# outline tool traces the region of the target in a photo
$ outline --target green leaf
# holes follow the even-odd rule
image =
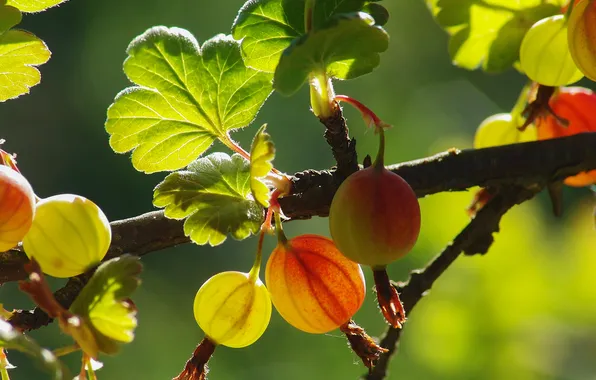
[[[380,62],[380,53],[388,48],[388,34],[380,27],[374,25],[374,19],[368,14],[360,12],[353,14],[342,14],[334,17],[328,25],[298,39],[284,52],[276,69],[274,80],[274,86],[275,90],[285,95],[292,95],[306,82],[311,73],[326,72],[328,76],[339,79],[351,79],[371,72]]]
[[[274,72],[277,66],[283,51],[296,39],[305,34],[304,23],[304,16],[305,0],[248,0],[239,12],[232,27],[232,33],[235,39],[242,40],[242,50],[247,65],[266,72]],[[313,19],[313,28],[317,29],[325,26],[332,17],[344,13],[351,13],[368,10],[376,16],[383,19],[377,21],[377,25],[383,25],[386,19],[387,10],[383,11],[379,8],[383,8],[379,3],[371,7],[371,1],[365,0],[317,0],[315,5]]]
[[[50,52],[44,42],[31,33],[21,30],[9,29],[21,21],[21,12],[12,6],[0,5],[0,103],[19,96],[29,92],[29,88],[38,84],[41,79],[41,74],[34,66],[47,62],[50,57]],[[0,4],[6,1],[0,0]]]
[[[9,6],[5,5],[5,0],[0,0],[0,33],[3,33],[21,22],[22,16],[21,12],[16,8]]]
[[[127,300],[136,289],[140,283],[138,275],[141,271],[142,267],[138,257],[129,255],[124,255],[107,261],[100,265],[88,283],[83,289],[71,306],[70,311],[83,319],[90,328],[100,351],[111,355],[118,352],[118,342],[131,342],[134,337],[134,330],[137,326],[136,311],[134,305]]]
[[[250,167],[249,162],[238,154],[231,156],[218,152],[199,159],[188,166],[186,170],[176,172],[169,175],[155,189],[153,202],[156,207],[165,207],[165,216],[174,219],[182,219],[187,218],[184,224],[184,232],[196,243],[202,245],[209,243],[212,247],[225,242],[228,231],[236,240],[244,239],[258,231],[263,220],[263,210],[252,198],[250,184]]]
[[[275,147],[270,135],[266,131],[266,123],[259,130],[255,136],[252,143],[250,155],[250,185],[252,194],[255,200],[264,207],[269,207],[270,192],[268,186],[260,179],[267,175],[273,167],[271,162],[275,156]]]
[[[23,12],[29,12],[27,13],[35,12],[39,12],[51,7],[55,6],[66,1],[67,0],[8,0],[8,4],[15,7],[19,9]]]
[[[383,26],[388,22],[389,17],[389,13],[387,9],[381,5],[376,2],[370,2],[365,4],[362,11],[371,15],[374,19],[376,25]]]
[[[167,170],[176,170],[186,166],[206,151],[218,137],[225,143],[229,142],[228,132],[249,125],[272,90],[271,75],[247,68],[242,61],[239,43],[229,36],[219,35],[205,42],[202,47],[188,31],[177,28],[153,27],[132,41],[127,50],[129,55],[124,64],[124,71],[130,80],[139,86],[127,88],[119,94],[108,110],[106,129],[111,136],[110,144],[115,152],[124,153],[133,150],[132,163],[137,170],[149,173]]]
[[[509,68],[518,61],[521,42],[527,31],[533,24],[541,19],[560,12],[560,1],[556,0],[545,1],[537,0],[494,0],[490,1],[462,0],[427,0],[428,5],[437,22],[450,34],[449,51],[454,65],[470,70],[476,69],[480,67],[487,72],[500,72]]]
[[[51,351],[41,347],[33,340],[22,333],[16,330],[7,322],[3,320],[0,320],[0,347],[11,350],[17,350],[32,357],[43,366],[46,372],[50,373],[53,380],[61,380],[67,378],[62,365]]]

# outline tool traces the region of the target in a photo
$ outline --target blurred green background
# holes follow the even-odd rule
[[[397,357],[391,362],[389,379],[596,379],[596,237],[592,216],[594,200],[587,189],[565,189],[566,214],[562,219],[553,218],[545,194],[511,211],[503,221],[494,245],[485,257],[462,257],[450,268],[410,316]],[[58,8],[25,17],[21,27],[30,30],[46,42],[54,55],[41,69],[43,82],[24,97],[0,104],[0,137],[7,139],[4,149],[18,153],[20,167],[41,197],[62,193],[77,193],[96,201],[112,221],[152,210],[152,189],[165,174],[145,175],[133,170],[129,156],[112,153],[104,127],[106,110],[117,93],[129,84],[121,70],[128,42],[154,24],[187,28],[202,42],[217,33],[228,31],[242,0],[114,0],[94,1],[72,0]],[[470,148],[475,128],[487,115],[510,110],[525,79],[512,70],[497,76],[457,69],[450,64],[446,34],[435,24],[422,1],[384,1],[392,16],[386,27],[391,36],[390,46],[376,72],[353,81],[336,83],[336,91],[357,97],[395,127],[388,135],[388,162],[399,162],[433,154],[450,147]],[[203,335],[193,319],[192,302],[196,291],[208,277],[223,270],[249,270],[257,239],[230,241],[216,248],[187,245],[150,254],[144,258],[143,284],[134,297],[140,313],[136,339],[114,357],[100,357],[106,366],[97,373],[100,379],[118,380],[125,379],[162,380],[176,376]],[[241,379],[355,379],[365,371],[339,331],[323,335],[308,335],[292,328],[274,311],[270,326],[259,341],[246,349],[218,348],[211,362],[211,380]],[[333,165],[331,154],[322,137],[323,128],[309,111],[308,93],[305,89],[290,99],[273,94],[252,126],[234,135],[246,148],[258,126],[267,121],[278,150],[275,166],[289,173],[309,168],[323,169]],[[472,198],[472,192],[434,195],[421,200],[423,215],[422,233],[414,252],[389,267],[394,280],[405,280],[409,271],[423,266],[463,228],[468,220],[464,210]],[[376,307],[370,271],[366,271],[369,293],[365,304],[354,318],[372,335],[379,336],[387,327]],[[361,158],[376,151],[377,140],[366,130],[358,114],[347,108],[346,113]],[[9,351],[9,358],[18,368],[11,372],[13,380],[33,380],[47,378],[25,357]],[[70,343],[55,324],[30,334],[42,344],[52,349]],[[306,232],[328,234],[327,219],[316,218],[287,224],[288,236]],[[15,283],[0,287],[0,301],[8,308],[32,308],[31,302],[17,292]],[[78,368],[80,355],[72,354],[63,359],[75,374]],[[271,237],[266,243],[266,252],[270,252],[275,242]],[[53,281],[56,288],[64,281]]]

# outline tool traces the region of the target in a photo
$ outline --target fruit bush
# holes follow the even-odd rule
[[[371,0],[267,0],[204,2],[111,1],[88,5],[79,0],[0,0],[0,121],[0,241],[0,379],[95,379],[354,378],[589,378],[594,362],[576,353],[594,346],[596,241],[596,94],[590,89],[596,77],[596,0],[449,1],[429,0],[408,4]]]

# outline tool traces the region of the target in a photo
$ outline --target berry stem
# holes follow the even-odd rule
[[[257,251],[254,263],[249,273],[249,281],[253,284],[255,283],[259,276],[260,269],[262,260],[262,251],[265,233],[267,229],[262,226],[260,232],[257,247]]]
[[[360,112],[365,123],[368,128],[374,127],[376,132],[380,129],[384,128],[388,128],[390,126],[385,123],[369,108],[359,101],[349,96],[345,95],[336,95],[334,100],[338,102],[345,102],[351,105],[355,108]]]
[[[527,82],[521,90],[517,100],[514,106],[510,112],[511,117],[517,127],[524,124],[525,120],[525,116],[524,118],[523,113],[529,101],[529,97],[533,84],[532,80]]]
[[[383,128],[379,128],[378,130],[379,136],[379,146],[378,150],[377,155],[373,164],[373,168],[380,170],[384,168],[384,164],[385,144],[385,136]]]
[[[281,212],[281,208],[279,204],[278,199],[281,195],[287,194],[286,190],[281,190],[280,188],[276,188],[272,193],[270,197],[270,202],[269,200],[270,205],[267,211],[264,223],[262,224],[261,228],[266,230],[266,232],[271,232],[273,228],[271,223],[273,218],[274,211],[284,214]],[[291,187],[291,181],[290,184]]]
[[[522,113],[526,118],[525,122],[520,126],[518,126],[518,130],[523,131],[531,124],[535,122],[538,118],[550,115],[557,120],[558,123],[564,127],[568,126],[569,122],[555,113],[550,106],[550,100],[558,93],[558,87],[546,86],[538,84],[536,92],[535,99],[528,103]]]
[[[375,283],[378,302],[382,313],[389,324],[394,328],[402,328],[402,326],[406,320],[406,314],[396,289],[390,282],[385,266],[378,268],[373,268],[373,274]]]
[[[54,355],[54,356],[59,357],[67,355],[71,353],[76,352],[80,350],[80,346],[79,345],[75,343],[75,344],[59,348],[52,351]]]
[[[89,356],[85,354],[83,354],[83,358],[84,366],[86,367],[87,373],[89,380],[97,380],[97,377],[93,368],[91,360]]]
[[[314,11],[315,4],[316,0],[306,0],[305,2],[304,17],[304,22],[305,32],[308,33],[312,30],[312,26]]]
[[[570,0],[568,6],[567,10],[564,17],[565,18],[565,22],[567,22],[575,5],[575,0]]]
[[[1,380],[10,380],[10,375],[9,377],[8,369],[9,363],[7,359],[6,354],[3,348],[0,348],[0,370]]]
[[[276,210],[274,213],[275,223],[276,230],[278,239],[278,244],[285,245],[283,246],[287,245],[288,241],[288,240],[283,230],[281,219],[280,212]]]
[[[274,212],[276,216],[276,229],[279,241],[288,241],[283,232],[281,225],[281,221],[280,217],[281,211],[278,200],[279,196],[286,194],[286,189],[281,189],[277,188],[272,193],[270,197],[270,206],[267,211],[265,220],[261,226],[255,261],[249,273],[249,279],[253,284],[258,277],[262,259],[262,250],[265,233],[270,233],[272,228],[271,222]],[[281,239],[279,234],[283,235]],[[280,219],[278,225],[278,218]]]

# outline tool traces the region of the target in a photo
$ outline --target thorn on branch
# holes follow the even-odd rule
[[[371,166],[372,164],[372,160],[371,156],[367,154],[364,159],[363,162],[363,168],[367,168]]]

